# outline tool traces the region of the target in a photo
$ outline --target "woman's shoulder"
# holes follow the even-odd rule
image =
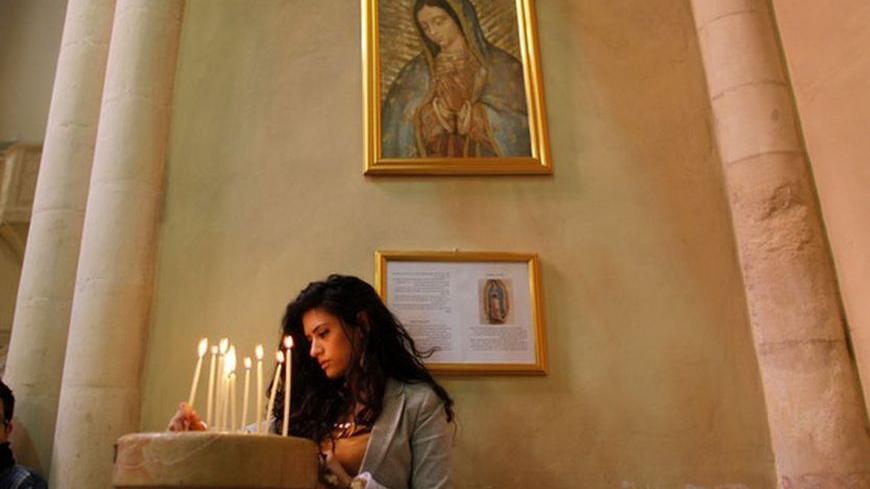
[[[430,412],[442,408],[444,402],[433,388],[427,382],[405,382],[391,378],[388,381],[387,392],[399,393],[403,393],[405,397],[405,409],[420,412]]]

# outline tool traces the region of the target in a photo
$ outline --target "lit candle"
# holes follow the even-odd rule
[[[244,357],[245,376],[243,398],[242,416],[241,431],[245,432],[245,428],[247,424],[247,419],[249,396],[250,370],[252,366],[251,357]]]
[[[269,416],[273,411],[277,390],[277,385],[280,380],[280,374],[282,365],[284,361],[284,355],[280,350],[276,352],[276,367],[272,382],[271,391],[267,406],[266,419],[268,422]]]
[[[236,374],[234,370],[230,375],[229,381],[230,397],[229,395],[230,403],[230,422],[228,426],[228,431],[235,431],[235,427],[237,426],[236,407]]]
[[[228,422],[228,417],[232,409],[231,401],[233,401],[231,389],[232,377],[235,367],[236,360],[235,355],[235,350],[234,346],[230,346],[224,358],[224,375],[225,383],[223,389],[223,395],[224,399],[222,404],[221,413],[221,420],[220,424],[221,430],[229,430],[231,425]]]
[[[237,356],[235,347],[231,345],[229,354],[231,362],[229,386],[230,390],[229,400],[230,406],[230,419],[231,421],[227,428],[230,431],[234,431],[237,425],[236,406],[237,404],[236,399],[236,382]]]
[[[256,424],[256,431],[258,434],[262,432],[262,422],[263,412],[262,408],[263,388],[263,383],[262,360],[264,353],[263,346],[259,343],[255,349],[255,355],[257,359],[257,379],[256,402],[255,420]]]
[[[224,397],[225,377],[224,368],[225,354],[228,352],[229,342],[228,338],[222,338],[219,343],[219,351],[217,372],[218,380],[215,395],[215,428],[219,431],[223,428],[222,421],[224,419],[223,415],[225,395]]]
[[[211,346],[211,357],[209,373],[207,406],[206,423],[208,428],[211,429],[213,425],[213,409],[214,393],[216,357],[219,351],[218,346]]]
[[[284,338],[283,343],[285,348],[286,354],[285,373],[284,392],[283,419],[282,430],[282,436],[288,436],[289,423],[291,384],[292,358],[293,337],[288,335]]]
[[[206,338],[202,338],[198,346],[198,357],[187,404],[193,408],[194,403],[202,366],[203,358],[208,349],[208,341]]]

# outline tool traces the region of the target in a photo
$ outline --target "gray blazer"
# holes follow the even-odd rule
[[[367,479],[367,489],[453,489],[451,455],[453,436],[453,425],[447,421],[443,402],[427,383],[407,384],[391,379],[386,384],[383,409],[373,427],[366,451],[360,467],[360,478]]]

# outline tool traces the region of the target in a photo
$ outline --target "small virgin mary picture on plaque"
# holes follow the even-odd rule
[[[485,280],[481,280],[481,292],[480,296],[482,323],[495,325],[506,324],[510,322],[511,303],[509,285],[511,280],[506,280],[490,278]]]
[[[366,174],[495,174],[550,173],[535,30],[533,0],[364,0],[366,76]]]

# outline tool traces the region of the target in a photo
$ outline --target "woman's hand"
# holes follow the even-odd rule
[[[321,453],[320,480],[326,487],[342,489],[350,487],[352,479],[334,456],[334,452],[331,450]]]
[[[178,409],[170,421],[167,428],[168,431],[178,432],[189,431],[205,431],[206,427],[204,422],[199,417],[192,407],[185,402],[179,404]]]

